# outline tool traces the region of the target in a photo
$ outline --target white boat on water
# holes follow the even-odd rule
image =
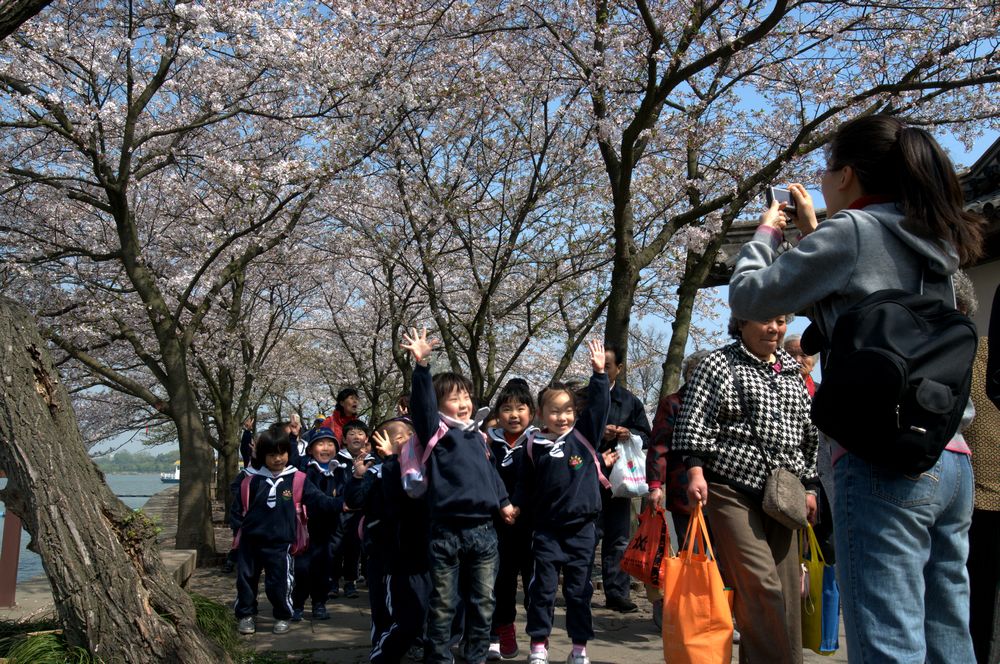
[[[160,476],[161,482],[166,483],[180,483],[180,462],[179,460],[175,462],[175,467],[173,473],[161,473]]]

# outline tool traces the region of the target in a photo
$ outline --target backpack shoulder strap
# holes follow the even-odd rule
[[[422,464],[426,465],[430,457],[432,451],[440,439],[444,437],[449,432],[449,427],[443,421],[440,422],[437,430],[426,444],[421,460]]]
[[[594,462],[599,481],[602,486],[607,489],[611,489],[611,483],[605,476],[602,471],[600,462],[597,456],[595,448],[585,436],[576,429],[573,432],[589,452]]]
[[[943,275],[936,273],[929,269],[929,265],[927,261],[922,261],[920,283],[918,292],[923,295],[935,296],[939,298],[947,305],[957,309],[957,300],[954,286],[953,275]]]
[[[301,505],[304,491],[304,487],[306,479],[306,474],[298,470],[293,475],[292,481],[293,487],[293,500],[296,506]]]
[[[533,455],[533,447],[535,435],[536,431],[531,431],[527,436],[525,442],[526,452],[529,459],[534,464]]]
[[[252,479],[252,475],[246,474],[241,482],[240,493],[243,506],[244,515],[248,512],[250,504],[250,486]]]

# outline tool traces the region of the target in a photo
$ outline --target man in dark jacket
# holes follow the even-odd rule
[[[602,577],[607,608],[626,613],[636,612],[637,606],[630,598],[630,578],[621,568],[620,564],[629,539],[631,516],[631,500],[627,498],[614,498],[609,489],[602,489],[602,512],[598,522],[601,543]],[[620,385],[616,379],[625,364],[624,350],[613,345],[606,345],[606,371],[611,384],[608,422],[600,446],[600,451],[616,447],[619,441],[627,440],[632,434],[640,437],[644,448],[649,444],[651,428],[642,402],[632,393]]]

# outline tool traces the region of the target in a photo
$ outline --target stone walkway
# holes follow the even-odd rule
[[[283,635],[272,635],[271,612],[261,585],[260,598],[261,614],[258,620],[258,634],[243,638],[256,650],[286,657],[288,662],[320,662],[340,664],[360,664],[368,661],[369,643],[369,615],[367,590],[361,585],[359,598],[331,600],[328,605],[332,620],[312,622],[307,611],[305,621],[293,624],[291,631]],[[663,661],[661,637],[651,622],[652,608],[641,590],[633,591],[633,598],[639,606],[639,612],[626,615],[604,609],[604,597],[598,582],[593,602],[593,614],[596,637],[587,647],[593,664],[659,664]],[[40,578],[18,585],[18,607],[0,611],[0,617],[8,619],[36,618],[53,612],[51,593],[46,579]],[[235,597],[235,574],[223,574],[217,564],[193,570],[186,587],[226,605],[231,605]],[[151,516],[157,519],[163,530],[158,539],[166,558],[186,555],[171,550],[176,528],[177,489],[172,487],[151,498],[144,509]],[[560,597],[557,601],[555,629],[550,640],[551,662],[564,662],[572,644],[565,635],[565,611]],[[221,507],[217,505],[215,515],[217,548],[224,550],[231,538],[231,533],[224,523]],[[846,662],[846,651],[843,647],[835,654],[826,658],[806,650],[803,657],[806,664]],[[524,633],[523,610],[518,617],[517,626],[522,655],[513,661],[526,661],[528,640]],[[737,662],[738,649],[734,648],[733,662]]]
[[[273,619],[261,583],[260,594],[260,611],[257,634],[244,638],[257,650],[286,655],[290,662],[324,662],[340,664],[360,664],[368,661],[369,641],[369,617],[367,589],[359,587],[360,596],[356,599],[333,599],[327,604],[332,620],[312,622],[306,610],[306,621],[292,624],[292,629],[285,635],[272,635]],[[626,615],[604,609],[604,596],[599,588],[595,591],[593,615],[596,637],[588,646],[588,652],[593,664],[659,664],[663,662],[661,637],[652,623],[652,607],[641,590],[633,592],[633,598],[640,607],[638,612]],[[191,578],[188,588],[225,604],[231,604],[235,598],[235,574],[222,574],[218,568],[199,568]],[[555,629],[550,640],[550,656],[553,663],[565,661],[572,645],[565,633],[565,613],[561,599],[557,601]],[[821,656],[807,650],[803,660],[808,664],[847,662],[842,634],[841,649],[832,656]],[[519,611],[517,626],[522,655],[513,661],[526,661],[528,640],[524,632],[523,611]],[[232,533],[221,522],[221,510],[217,510],[217,545],[221,550],[230,539]],[[734,647],[733,663],[738,661],[738,649]]]

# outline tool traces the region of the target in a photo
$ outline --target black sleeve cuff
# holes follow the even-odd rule
[[[704,467],[704,460],[698,457],[694,456],[687,456],[683,458],[687,469],[698,467]]]

